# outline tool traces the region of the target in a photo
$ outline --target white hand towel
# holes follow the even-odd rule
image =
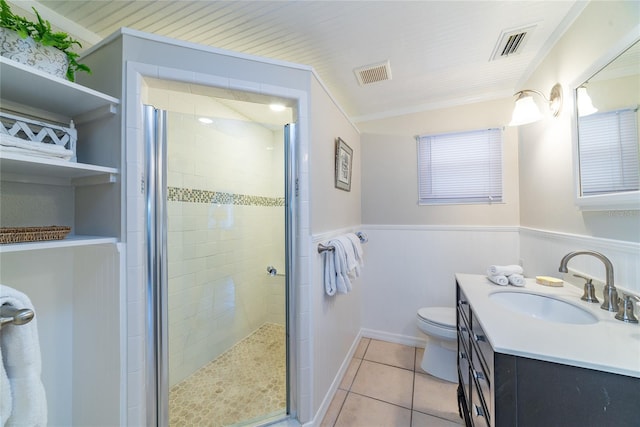
[[[0,346],[0,426],[4,426],[7,420],[11,416],[12,408],[12,401],[11,390],[9,380],[6,374],[4,367],[2,355],[2,350]]]
[[[324,273],[324,277],[325,291],[327,295],[331,296],[335,295],[336,291],[336,273],[334,259],[334,254],[328,250],[323,253]]]
[[[8,379],[12,397],[12,411],[10,415],[0,414],[0,418],[6,426],[31,426],[35,427],[46,426],[47,422],[47,408],[45,392],[40,378],[41,372],[41,358],[36,318],[24,325],[5,325],[0,336],[0,346],[3,361],[2,365]],[[34,310],[32,303],[26,295],[14,289],[7,286],[0,285],[0,305],[7,304],[20,309],[25,308]]]
[[[506,286],[510,283],[509,282],[507,277],[503,275],[488,275],[487,278],[492,282],[498,285],[502,286]]]
[[[506,265],[508,266],[490,265],[487,270],[487,276],[508,276],[512,274],[523,274],[523,270],[521,266],[517,265]]]
[[[356,251],[353,244],[348,235],[341,235],[334,240],[339,242],[343,249],[346,263],[346,272],[350,279],[354,279],[360,276],[360,267],[359,263],[357,259]]]
[[[514,286],[521,287],[525,286],[526,282],[525,277],[520,274],[512,274],[508,276],[507,276],[509,283],[510,284]]]
[[[364,266],[363,257],[363,251],[361,242],[359,237],[354,233],[350,233],[345,236],[351,241],[355,254],[357,262],[358,262],[360,267]]]
[[[352,287],[349,275],[349,268],[347,262],[347,258],[342,241],[338,239],[334,239],[328,243],[335,248],[333,252],[336,275],[336,284],[337,292],[345,294],[351,291]]]

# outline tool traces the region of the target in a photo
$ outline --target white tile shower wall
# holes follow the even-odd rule
[[[364,310],[363,321],[364,334],[404,344],[417,345],[424,341],[424,335],[417,329],[415,319],[419,307],[436,306],[455,307],[455,272],[484,274],[490,264],[517,264],[519,259],[519,244],[518,227],[468,226],[385,226],[367,225],[362,227],[368,235],[366,266],[363,273]]]
[[[283,169],[273,167],[283,162],[273,158],[284,150],[266,149],[283,144],[271,130],[251,122],[209,116],[214,122],[209,125],[201,124],[193,114],[176,113],[171,111],[168,116],[167,146],[169,200],[168,204],[169,346],[170,386],[177,383],[205,364],[219,355],[266,322],[284,319],[284,286],[273,285],[281,279],[267,275],[266,267],[273,264],[283,272],[284,208],[277,198],[283,196]],[[188,97],[181,102],[188,104]]]

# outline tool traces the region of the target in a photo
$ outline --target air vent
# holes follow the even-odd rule
[[[391,73],[389,60],[385,62],[366,66],[355,69],[354,70],[358,82],[361,86],[373,83],[387,80],[391,80]]]
[[[526,43],[537,25],[532,25],[525,28],[521,28],[513,30],[503,31],[495,47],[490,60],[495,60],[515,55],[521,53]]]

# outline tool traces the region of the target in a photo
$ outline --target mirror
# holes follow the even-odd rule
[[[635,32],[632,40],[625,43],[622,49],[614,50],[616,55],[605,58],[579,79],[574,86],[575,111],[574,113],[575,127],[576,202],[582,210],[640,209],[640,170],[639,119],[638,106],[640,102],[640,42]]]

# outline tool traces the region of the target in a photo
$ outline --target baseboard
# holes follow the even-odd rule
[[[399,344],[416,347],[424,347],[426,343],[426,339],[418,337],[395,334],[376,330],[368,329],[361,329],[361,334],[363,337],[375,339]]]

